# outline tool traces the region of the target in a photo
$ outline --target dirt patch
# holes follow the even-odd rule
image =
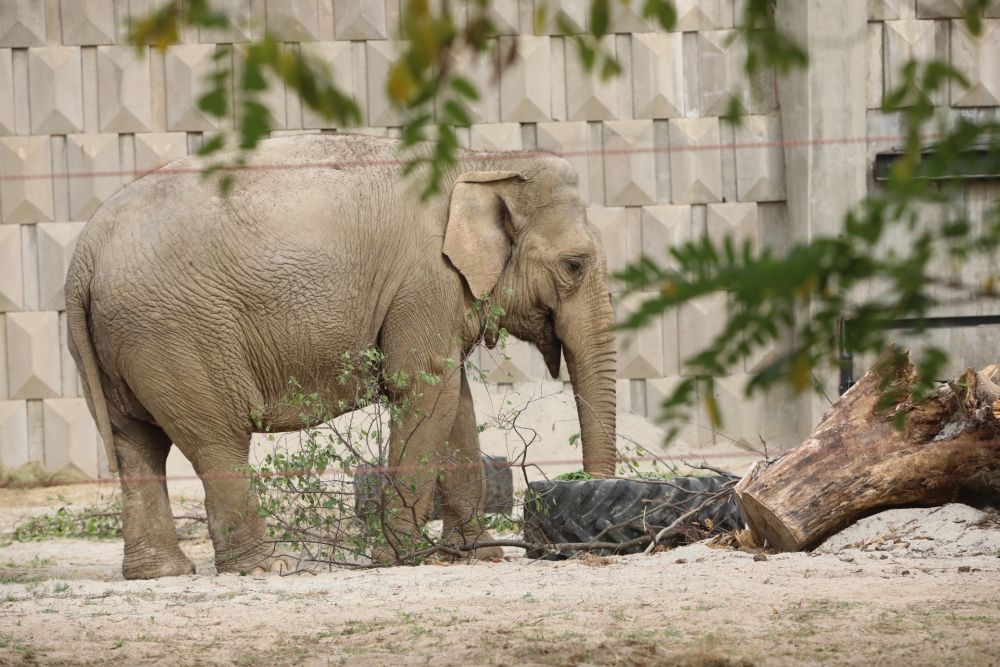
[[[204,536],[181,543],[198,567],[199,575],[129,583],[120,579],[121,541],[49,540],[0,546],[0,664],[313,665],[420,665],[431,664],[534,665],[651,665],[718,666],[829,664],[983,665],[1000,663],[1000,647],[994,639],[1000,619],[1000,556],[974,550],[999,535],[995,528],[977,528],[969,508],[942,508],[895,535],[920,535],[913,527],[964,517],[963,552],[939,550],[853,546],[886,532],[888,524],[842,537],[841,546],[812,554],[773,554],[758,562],[752,554],[697,544],[658,554],[551,562],[517,558],[497,563],[338,571],[319,575],[243,577],[213,574],[211,546]],[[0,495],[5,514],[17,514],[8,497]]]

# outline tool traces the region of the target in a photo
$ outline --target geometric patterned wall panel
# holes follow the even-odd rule
[[[786,198],[785,185],[785,156],[781,143],[782,137],[781,120],[778,114],[760,116],[745,116],[736,128],[736,149],[737,197],[739,201],[781,201]]]
[[[166,96],[166,107],[167,129],[173,131],[203,131],[215,129],[219,126],[215,118],[204,113],[197,106],[197,101],[203,93],[206,77],[214,72],[215,66],[212,58],[216,50],[215,45],[179,45],[168,47],[165,55],[166,79],[169,83],[169,92]]]
[[[96,427],[87,408],[85,400],[81,398],[46,399],[43,403],[44,433],[45,438],[44,445],[46,467],[54,471],[61,471],[71,465],[88,477],[95,478],[99,476],[99,443]]]
[[[707,206],[706,229],[708,235],[715,243],[720,243],[727,237],[732,238],[735,247],[740,254],[745,243],[749,242],[752,250],[759,250],[760,246],[759,240],[760,232],[757,205],[753,203],[733,203],[713,203]]]
[[[883,47],[883,27],[881,22],[868,22],[867,51],[866,97],[867,109],[876,109],[880,107],[883,99],[883,61],[882,57]]]
[[[641,226],[631,224],[626,209],[617,207],[588,206],[587,211],[587,220],[596,230],[604,248],[609,273],[621,272],[630,263],[638,260],[641,255]],[[613,282],[610,289],[615,292],[616,286]]]
[[[662,324],[659,318],[655,318],[645,326],[638,330],[620,331],[616,334],[617,354],[617,372],[619,378],[639,379],[663,377],[664,371],[664,354]],[[616,311],[616,321],[623,321],[636,312],[644,301],[651,295],[638,293],[629,295],[618,301]]]
[[[152,130],[152,118],[150,88],[149,55],[146,49],[141,53],[137,53],[135,48],[130,46],[102,46],[97,49],[100,121],[100,130],[106,132],[147,132]]]
[[[23,306],[23,290],[22,251],[20,225],[0,225],[0,312],[20,310]]]
[[[68,45],[96,45],[113,44],[115,40],[115,16],[113,0],[61,0],[60,7],[60,15],[62,26],[62,43]]]
[[[868,17],[869,21],[876,21],[906,19],[916,18],[914,0],[868,0]]]
[[[0,135],[15,134],[15,111],[14,98],[15,92],[12,51],[8,49],[0,49],[0,91],[4,91],[0,96]]]
[[[518,0],[492,0],[486,12],[486,16],[493,26],[493,34],[498,35],[515,35],[520,33],[520,16]]]
[[[583,3],[578,0],[548,0],[546,4],[547,10],[546,22],[538,34],[554,35],[567,34],[579,34],[587,31],[589,12],[587,3]],[[564,32],[558,19],[561,15],[564,26],[569,32]]]
[[[387,38],[385,3],[366,0],[338,0],[334,3],[335,21],[335,39],[340,40],[352,40],[383,39]]]
[[[57,397],[61,395],[62,381],[61,374],[59,320],[57,312],[13,312],[6,315],[7,370],[9,397],[13,399],[32,399]]]
[[[610,27],[610,31],[614,33],[641,33],[650,31],[650,24],[643,18],[641,3],[635,2],[611,2],[612,9]]]
[[[463,51],[456,59],[455,65],[456,71],[461,71],[466,78],[477,85],[479,96],[478,100],[469,100],[462,98],[457,102],[465,111],[473,123],[494,123],[500,121],[500,93],[496,81],[499,75],[499,66],[496,54],[486,54],[470,53]],[[438,105],[438,119],[442,118],[442,106],[444,101],[443,96]]]
[[[81,50],[73,47],[44,47],[30,49],[28,53],[31,128],[32,134],[66,134],[83,131],[83,111]]]
[[[722,167],[719,118],[686,118],[671,120],[669,124],[670,153],[671,198],[674,203],[682,204],[704,203],[722,200]]]
[[[40,46],[46,44],[46,3],[39,0],[4,0],[0,8],[0,47],[25,47]]]
[[[391,105],[385,92],[385,87],[389,71],[392,64],[398,56],[402,47],[400,43],[391,41],[369,41],[365,43],[368,80],[367,124],[372,127],[395,126],[401,124],[402,116],[398,110]]]
[[[51,176],[52,168],[51,139],[47,136],[27,137],[0,137],[0,173],[8,177],[0,182],[0,219],[5,223],[30,223],[52,220],[54,215],[53,186]]]
[[[908,60],[913,59],[924,62],[934,59],[936,44],[936,21],[900,20],[898,21],[885,21],[884,26],[884,87],[886,91],[893,91],[902,84],[901,69]]]
[[[65,310],[64,286],[67,269],[78,237],[85,223],[43,223],[38,225],[37,231],[40,308],[44,310]]]
[[[677,15],[675,30],[689,32],[713,30],[732,26],[732,0],[673,0]]]
[[[723,292],[716,292],[685,304],[679,310],[679,353],[682,364],[681,373],[689,376],[696,371],[683,363],[700,352],[704,347],[713,342],[725,327],[727,308],[727,295]]]
[[[750,87],[746,84],[743,66],[746,56],[746,44],[743,38],[732,39],[738,34],[732,30],[698,32],[699,69],[702,89],[700,111],[703,116],[722,116],[727,114],[731,97],[735,94],[741,103],[741,112],[750,113]]]
[[[228,20],[226,26],[218,28],[199,28],[199,41],[203,43],[232,43],[249,41],[252,37],[251,0],[212,0],[211,7],[223,13]]]
[[[152,170],[187,155],[187,135],[181,131],[174,133],[161,133],[139,134],[135,135],[135,169],[140,175],[144,172]]]
[[[586,122],[564,122],[540,123],[536,125],[537,137],[537,147],[539,151],[549,151],[563,156],[573,167],[579,178],[579,187],[582,198],[586,201],[591,201],[589,194],[589,157],[587,153],[589,146],[589,137],[588,126]]]
[[[641,221],[642,253],[662,267],[676,268],[676,262],[669,254],[669,248],[677,247],[692,240],[692,214],[691,207],[686,205],[658,205],[643,207]]]
[[[731,439],[733,443],[746,447],[759,448],[765,422],[769,421],[771,417],[765,410],[764,396],[757,392],[751,397],[745,397],[744,390],[751,375],[735,375],[717,378],[714,384],[714,393],[717,405],[722,407],[723,423],[719,433]]]
[[[353,70],[352,47],[351,42],[342,41],[338,42],[327,42],[305,43],[299,46],[303,55],[324,63],[328,66],[336,86],[349,95],[357,93],[352,88]],[[304,105],[302,111],[303,127],[309,129],[321,129],[330,126],[331,122],[323,118],[321,114]],[[363,105],[365,101],[358,100]]]
[[[951,105],[956,106],[1000,106],[1000,46],[1000,20],[987,20],[983,22],[982,34],[978,37],[972,36],[963,20],[952,21],[951,40],[951,54],[952,64],[968,78],[970,86],[966,88],[954,82],[951,83]]]
[[[962,17],[964,13],[964,0],[916,0],[916,14],[917,18],[925,18],[929,19],[942,18],[955,18]]]
[[[657,202],[655,157],[652,151],[654,147],[653,123],[649,120],[629,120],[625,121],[609,121],[604,124],[604,154],[605,190],[608,205],[636,205],[651,204]]]
[[[0,400],[0,465],[7,469],[14,469],[30,461],[28,449],[27,402],[18,400],[12,401]]]
[[[265,107],[269,113],[268,118],[270,126],[274,130],[281,130],[287,126],[287,109],[284,83],[270,71],[264,71],[263,76],[268,85],[266,90],[258,91],[253,95],[254,99]],[[234,67],[237,80],[243,75],[247,52],[250,46],[246,44],[236,44],[233,49]],[[246,94],[241,89],[237,88],[234,101],[234,107],[238,108],[243,104]],[[283,53],[295,48],[294,45],[283,45],[278,48]]]
[[[619,79],[615,78],[602,80],[599,69],[595,68],[589,73],[585,71],[579,58],[571,56],[566,59],[566,79],[575,83],[566,87],[567,119],[571,121],[580,120],[612,120],[618,117]],[[614,38],[606,36],[600,42],[602,50],[614,53]]]
[[[632,35],[632,69],[634,105],[634,118],[671,118],[684,116],[683,40],[681,33],[650,33]]]
[[[543,122],[551,119],[552,100],[550,66],[550,38],[546,36],[522,36],[516,38],[506,37],[500,38],[505,52],[512,46],[509,40],[516,39],[517,52],[513,63],[502,71],[500,88],[501,94],[501,119],[505,121],[526,122]]]
[[[70,215],[73,220],[84,221],[88,220],[101,204],[121,187],[119,139],[118,134],[86,134],[67,136],[68,169],[71,173],[83,175],[69,179]]]
[[[517,123],[495,123],[491,124],[475,124],[470,127],[470,147],[475,150],[479,150],[491,152],[512,151],[521,150],[523,147],[522,142],[521,125]]]
[[[278,41],[289,42],[299,42],[312,41],[318,39],[318,33],[319,17],[317,0],[265,0],[267,29]]]

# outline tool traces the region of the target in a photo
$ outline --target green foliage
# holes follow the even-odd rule
[[[591,475],[583,470],[577,470],[563,473],[552,478],[555,481],[580,481],[594,479]]]
[[[66,506],[58,508],[55,512],[34,517],[16,525],[13,531],[12,538],[19,543],[54,538],[107,539],[120,539],[122,535],[121,512],[121,500],[118,499],[108,504],[89,506],[77,510]]]

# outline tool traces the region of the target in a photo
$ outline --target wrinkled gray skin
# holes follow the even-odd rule
[[[307,135],[264,141],[252,164],[295,167],[239,171],[229,201],[220,198],[215,182],[194,174],[195,158],[183,159],[126,187],[100,208],[83,231],[69,268],[66,289],[70,348],[84,379],[86,397],[122,483],[124,498],[124,577],[145,578],[193,573],[193,565],[178,547],[163,476],[170,443],[176,444],[203,478],[209,524],[219,572],[283,567],[264,542],[265,529],[247,481],[223,474],[246,465],[251,434],[261,415],[272,431],[303,429],[298,407],[281,407],[291,377],[332,402],[353,399],[352,389],[337,384],[343,354],[379,345],[387,373],[437,373],[444,380],[409,396],[424,418],[408,418],[390,433],[390,464],[404,468],[399,478],[417,489],[402,493],[397,529],[410,534],[428,516],[437,466],[449,462],[441,484],[446,534],[467,543],[489,539],[478,523],[484,489],[474,411],[465,374],[454,367],[484,335],[484,321],[475,315],[474,296],[488,292],[507,311],[499,323],[515,336],[538,346],[555,376],[563,352],[577,397],[585,470],[598,477],[614,474],[615,454],[614,350],[604,254],[587,222],[574,171],[555,156],[466,154],[459,169],[445,180],[443,196],[423,204],[418,186],[400,177],[395,141],[365,137]],[[341,161],[345,168],[318,168],[315,164]],[[477,557],[495,556],[497,549],[480,548]]]

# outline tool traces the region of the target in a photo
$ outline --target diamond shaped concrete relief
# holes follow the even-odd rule
[[[200,41],[204,43],[229,43],[251,41],[252,35],[251,0],[212,0],[211,6],[218,9],[227,18],[227,25],[217,28],[200,28]]]
[[[640,205],[656,203],[656,170],[654,150],[653,122],[648,120],[634,120],[630,121],[609,121],[604,124],[604,164],[606,204],[611,205]]]
[[[735,154],[737,185],[737,196],[740,201],[781,201],[785,199],[785,158],[782,143],[782,129],[780,116],[776,114],[762,116],[745,116],[735,130],[736,144]]]
[[[722,200],[722,168],[719,119],[714,118],[671,119],[669,126],[671,201],[680,204],[705,203]]]
[[[0,91],[6,91],[0,98],[0,135],[10,135],[16,133],[15,122],[15,109],[14,98],[15,94],[23,94],[15,91],[12,50],[0,48]]]
[[[649,33],[632,35],[632,69],[634,112],[636,118],[670,118],[684,116],[683,42],[681,33]]]
[[[365,43],[367,72],[368,112],[368,125],[373,127],[382,126],[397,126],[402,124],[402,115],[390,103],[385,89],[389,71],[399,52],[400,48],[397,43],[388,41],[369,41]]]
[[[263,76],[267,82],[267,89],[258,93],[254,98],[267,109],[270,126],[274,130],[284,129],[287,125],[287,111],[284,81],[282,81],[270,71],[265,71]],[[236,44],[233,50],[234,63],[238,78],[242,76],[246,55],[249,45],[245,44]],[[240,89],[235,92],[235,103],[237,107],[242,104],[244,95]],[[283,45],[278,48],[284,52],[296,47],[293,45]]]
[[[100,46],[97,50],[98,84],[99,90],[98,100],[101,131],[106,132],[134,133],[151,131],[152,127],[149,60],[147,52],[137,53],[135,48],[130,46]]]
[[[509,338],[503,351],[498,348],[491,350],[482,348],[481,368],[489,382],[502,383],[515,383],[546,379],[548,375],[543,358],[535,346],[517,339]]]
[[[37,228],[39,301],[41,310],[65,310],[64,287],[67,269],[78,237],[85,223],[40,223]]]
[[[895,20],[902,19],[915,18],[915,11],[914,0],[868,0],[868,17],[870,21]]]
[[[504,68],[501,74],[500,96],[501,104],[501,120],[516,122],[537,122],[551,120],[550,38],[546,36],[521,36],[516,38],[508,37],[500,37],[503,53],[507,53],[512,46],[509,40],[517,39],[517,49],[513,61],[509,67]]]
[[[619,78],[613,77],[603,81],[597,68],[589,72],[585,71],[581,61],[575,52],[566,57],[566,99],[568,120],[610,120],[618,118]],[[614,38],[605,36],[600,41],[602,51],[614,53]]]
[[[60,15],[62,26],[62,43],[68,45],[100,45],[113,44],[115,40],[115,17],[113,0],[61,0],[60,7]]]
[[[698,45],[701,88],[701,99],[700,116],[724,116],[729,112],[730,102],[734,95],[739,100],[743,114],[751,112],[751,91],[745,80],[743,68],[747,53],[745,41],[732,30],[698,32]]]
[[[474,125],[470,127],[471,149],[494,152],[522,150],[522,143],[521,126],[517,123],[496,123]]]
[[[300,47],[303,54],[327,64],[330,70],[336,85],[348,95],[355,93],[353,86],[353,51],[351,43],[346,41],[338,42],[323,42],[303,43]],[[330,127],[333,121],[326,120],[322,115],[302,104],[303,127],[309,129],[322,129]],[[359,104],[364,105],[364,100],[358,100]]]
[[[686,205],[643,206],[641,217],[641,240],[642,253],[661,266],[675,268],[676,262],[669,254],[670,249],[691,241],[692,237],[692,214],[691,207]]]
[[[46,3],[39,0],[4,0],[0,5],[0,47],[25,47],[40,46],[46,44]]]
[[[687,448],[693,448],[706,447],[714,444],[714,431],[702,407],[704,403],[697,394],[696,390],[696,408],[692,410],[688,421],[682,424],[673,445],[678,450],[683,451]],[[665,377],[667,378],[648,379],[646,383],[646,413],[650,419],[656,419],[663,412],[662,405],[665,400],[672,396],[682,378],[676,377]]]
[[[917,18],[933,19],[946,18],[958,18],[964,16],[964,0],[916,0],[916,14]]]
[[[13,399],[31,399],[57,397],[61,395],[60,335],[58,312],[13,312],[6,315],[7,371],[9,397]]]
[[[655,319],[639,330],[619,331],[616,335],[617,357],[617,372],[619,378],[640,379],[661,377],[664,372],[662,325],[660,319]],[[618,300],[615,310],[616,321],[621,322],[631,316],[650,295],[644,294],[630,294]]]
[[[383,39],[387,38],[385,3],[381,1],[361,0],[339,0],[334,3],[335,25],[335,35],[337,40],[352,40]]]
[[[935,21],[908,20],[884,21],[884,86],[886,91],[896,90],[902,83],[902,68],[906,62],[912,59],[924,62],[934,59],[936,38]]]
[[[609,273],[623,271],[627,264],[638,260],[642,253],[641,242],[641,228],[638,220],[631,220],[626,209],[597,206],[587,207],[587,221],[596,229],[603,244]],[[612,283],[610,287],[612,291],[620,291],[620,286]]]
[[[519,3],[518,0],[492,0],[488,7],[487,16],[493,25],[494,29],[493,34],[500,35],[516,35],[520,33]]]
[[[546,17],[545,23],[540,33],[549,34],[579,34],[587,31],[588,19],[588,4],[579,0],[535,0],[534,5],[535,17],[544,5]]]
[[[589,184],[589,135],[587,122],[565,122],[539,123],[536,127],[536,141],[538,150],[550,152],[560,155],[570,163],[579,177],[579,187],[582,198],[586,201],[590,201]]]
[[[268,32],[275,36],[278,41],[293,42],[313,41],[318,39],[319,16],[317,0],[265,0],[266,18],[266,24]]]
[[[702,31],[730,27],[732,23],[732,0],[674,0],[674,5],[677,15],[676,31],[691,32]]]
[[[879,109],[882,103],[884,82],[883,77],[883,27],[882,22],[868,22],[867,31],[867,62],[866,85],[866,105],[868,109]]]
[[[43,404],[45,465],[48,470],[57,471],[74,468],[88,477],[94,478],[99,476],[99,450],[100,444],[96,427],[88,410],[84,398],[58,398],[45,400]]]
[[[610,2],[611,10],[610,33],[639,33],[651,31],[654,27],[642,17],[643,3],[637,2],[619,2]]]
[[[732,376],[716,378],[714,385],[714,394],[716,402],[722,411],[723,422],[718,428],[719,434],[734,445],[759,449],[764,430],[764,425],[769,416],[765,408],[765,401],[763,395],[757,393],[750,397],[745,396],[744,390],[750,376],[741,374]]]
[[[1000,20],[987,20],[983,22],[982,34],[978,37],[971,34],[963,20],[952,21],[951,42],[951,64],[966,76],[970,85],[966,88],[952,82],[951,87],[951,102],[953,106],[972,107],[997,106],[1000,102],[1000,33]]]
[[[500,120],[499,75],[498,54],[479,54],[463,50],[457,55],[454,65],[454,71],[474,83],[477,87],[479,99],[470,101],[463,98],[458,101],[473,123],[494,123]],[[439,101],[437,112],[439,119],[443,119],[442,111],[443,97]]]
[[[217,120],[197,108],[197,101],[203,93],[206,79],[215,69],[213,58],[216,49],[215,45],[176,45],[168,48],[165,55],[166,80],[169,84],[169,92],[166,96],[166,109],[167,129],[173,131],[204,131],[218,128]]]
[[[88,220],[101,204],[121,187],[122,181],[120,162],[119,139],[118,134],[88,134],[67,136],[67,155],[69,172],[75,174],[74,178],[69,179],[70,215],[73,220]]]
[[[679,310],[679,354],[682,366],[681,372],[685,375],[697,374],[697,370],[690,367],[685,363],[709,344],[721,333],[725,326],[727,310],[727,298],[725,293],[720,292],[711,294],[683,305]]]
[[[140,176],[145,172],[155,169],[176,159],[183,157],[187,154],[187,134],[180,132],[175,133],[155,133],[135,135],[135,168]]]
[[[0,466],[8,470],[14,469],[30,461],[30,457],[28,449],[28,439],[26,402],[22,400],[12,401],[0,400]]]
[[[706,218],[706,230],[709,237],[716,243],[722,243],[726,237],[732,238],[736,248],[741,250],[745,242],[749,242],[754,250],[760,249],[760,235],[757,205],[753,203],[717,203],[707,205]]]
[[[20,225],[0,225],[0,312],[20,310],[23,306],[23,288],[22,253]]]
[[[984,16],[987,18],[1000,18],[1000,2],[994,0],[984,9]]]
[[[81,56],[79,48],[55,46],[30,49],[28,58],[31,129],[33,134],[63,134],[82,131],[83,124]]]
[[[53,220],[52,160],[50,139],[46,136],[32,137],[0,137],[0,174],[11,177],[0,181],[0,216],[4,223],[30,223]]]

